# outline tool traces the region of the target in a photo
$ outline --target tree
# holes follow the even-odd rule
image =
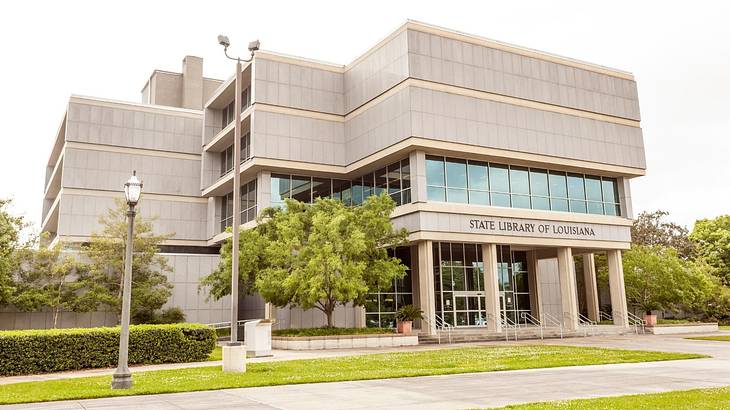
[[[657,246],[634,245],[631,250],[627,251],[623,254],[624,277],[627,301],[629,305],[640,309],[648,314],[655,310],[672,310],[683,309],[691,310],[700,308],[714,289],[714,283],[706,268],[701,264],[680,258],[677,251],[673,248]]]
[[[16,291],[13,298],[13,305],[21,311],[39,311],[45,308],[51,309],[53,321],[53,328],[57,327],[59,316],[62,311],[85,312],[94,308],[80,296],[88,286],[87,280],[80,279],[87,268],[85,264],[80,263],[71,253],[62,251],[62,245],[58,244],[53,247],[26,248],[19,251],[19,261],[16,273]]]
[[[406,231],[394,229],[389,217],[396,204],[386,194],[370,197],[359,207],[347,207],[340,201],[332,199],[317,199],[313,205],[287,199],[285,209],[265,209],[259,217],[257,228],[241,232],[240,251],[240,286],[247,292],[258,291],[266,301],[280,307],[297,306],[306,309],[317,308],[326,316],[328,326],[333,327],[333,312],[337,306],[349,303],[363,304],[368,293],[374,289],[388,287],[395,278],[402,278],[407,270],[399,260],[388,256],[386,247],[400,245],[405,239]],[[201,282],[201,286],[209,287],[211,296],[218,298],[230,293],[230,271],[231,247],[230,240],[223,245],[219,268]]]
[[[696,221],[693,231],[689,237],[696,245],[698,257],[704,259],[707,263],[715,268],[715,273],[720,279],[725,286],[730,286],[730,215],[725,215],[712,219],[704,219]]]
[[[653,212],[641,212],[635,220],[631,229],[632,243],[647,246],[659,246],[668,247],[676,249],[679,256],[686,259],[692,257],[694,250],[694,244],[688,237],[689,232],[687,228],[672,222],[666,222],[662,219],[670,214],[662,210],[658,210]]]
[[[90,260],[88,272],[82,272],[81,279],[87,281],[89,287],[81,297],[81,302],[95,307],[106,306],[116,312],[118,317],[121,313],[121,298],[127,230],[126,212],[128,206],[121,200],[116,200],[116,208],[111,208],[98,220],[102,226],[102,231],[93,233],[90,242],[82,247]],[[147,322],[164,305],[171,294],[172,285],[168,282],[165,273],[172,271],[165,257],[158,254],[160,244],[174,234],[157,235],[153,231],[152,221],[138,216],[135,219],[133,243],[134,251],[132,266],[132,275],[131,318],[133,323]]]
[[[10,303],[15,291],[13,280],[13,274],[17,267],[17,250],[27,245],[21,241],[21,233],[26,226],[22,217],[13,215],[7,209],[11,202],[10,200],[0,199],[0,306],[6,305]]]

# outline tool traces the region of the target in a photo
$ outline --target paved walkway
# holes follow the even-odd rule
[[[423,377],[251,388],[60,402],[14,406],[8,408],[26,409],[35,408],[60,409],[210,409],[233,408],[258,409],[365,409],[404,408],[435,409],[487,407],[529,402],[633,394],[730,385],[730,346],[729,342],[691,341],[675,336],[620,336],[616,337],[595,337],[545,341],[544,344],[556,344],[711,354],[712,358],[661,362],[570,367]],[[540,341],[526,341],[521,343],[535,344]]]

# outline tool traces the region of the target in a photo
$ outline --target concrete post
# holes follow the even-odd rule
[[[490,331],[501,332],[501,314],[500,297],[498,277],[497,254],[496,244],[481,244],[482,248],[484,272],[484,284],[486,304],[487,324],[487,329]]]
[[[559,277],[561,293],[561,300],[563,315],[563,324],[566,330],[576,330],[578,327],[578,317],[577,288],[574,263],[572,253],[572,248],[558,248],[557,256]]]
[[[421,330],[426,334],[431,335],[436,334],[435,311],[435,305],[433,261],[432,241],[422,241],[417,243],[418,251],[418,298],[420,302],[420,308],[423,312],[423,315],[428,321],[426,328]]]
[[[599,312],[600,308],[598,294],[597,282],[595,266],[595,259],[593,253],[583,254],[583,271],[586,296],[587,315],[590,320],[598,322],[600,320],[600,316]]]
[[[423,202],[427,202],[426,168],[425,151],[415,151],[410,153],[409,158],[411,174],[411,194],[413,203]]]
[[[625,327],[629,327],[628,316],[628,310],[625,291],[621,251],[619,250],[609,250],[607,253],[608,268],[610,292],[614,325]]]

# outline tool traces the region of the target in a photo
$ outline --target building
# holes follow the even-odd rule
[[[630,248],[631,203],[630,180],[646,172],[636,84],[630,73],[416,22],[410,20],[350,64],[341,65],[261,51],[243,68],[243,112],[233,112],[234,82],[203,79],[199,59],[186,58],[182,75],[156,71],[143,89],[143,105],[72,97],[49,162],[43,228],[58,238],[82,241],[93,231],[96,216],[119,191],[133,164],[145,183],[143,214],[159,215],[159,230],[178,233],[166,250],[175,261],[173,302],[184,299],[183,310],[208,313],[188,316],[192,321],[225,320],[224,310],[207,308],[194,287],[196,278],[208,271],[231,223],[233,172],[241,172],[243,228],[250,228],[259,209],[280,205],[287,196],[305,202],[330,195],[355,206],[369,195],[387,191],[399,205],[392,216],[394,223],[409,230],[409,246],[393,250],[410,268],[408,277],[373,295],[366,307],[342,307],[336,314],[337,326],[391,325],[396,308],[411,302],[425,311],[427,320],[419,326],[430,334],[445,322],[457,327],[484,327],[492,333],[514,323],[554,319],[573,331],[587,318],[598,321],[602,309],[620,328],[628,325],[620,251]],[[278,319],[281,327],[319,326],[325,320],[319,312],[269,308],[254,296],[242,302],[242,317],[267,315]],[[611,292],[597,290],[593,254],[607,254]],[[243,123],[242,164],[232,164],[233,127],[237,118]],[[575,260],[583,256],[577,272]]]

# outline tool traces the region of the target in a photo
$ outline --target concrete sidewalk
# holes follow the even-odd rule
[[[552,344],[682,352],[708,354],[713,358],[661,362],[570,367],[424,377],[248,388],[172,394],[71,401],[11,406],[15,409],[46,408],[51,409],[136,409],[143,408],[166,409],[194,408],[200,409],[241,408],[314,409],[344,408],[361,409],[408,408],[435,409],[487,407],[530,402],[644,393],[730,385],[730,342],[693,341],[671,336],[621,336],[617,337],[595,337],[545,341],[544,344]],[[532,340],[518,343],[535,344],[541,342]]]

